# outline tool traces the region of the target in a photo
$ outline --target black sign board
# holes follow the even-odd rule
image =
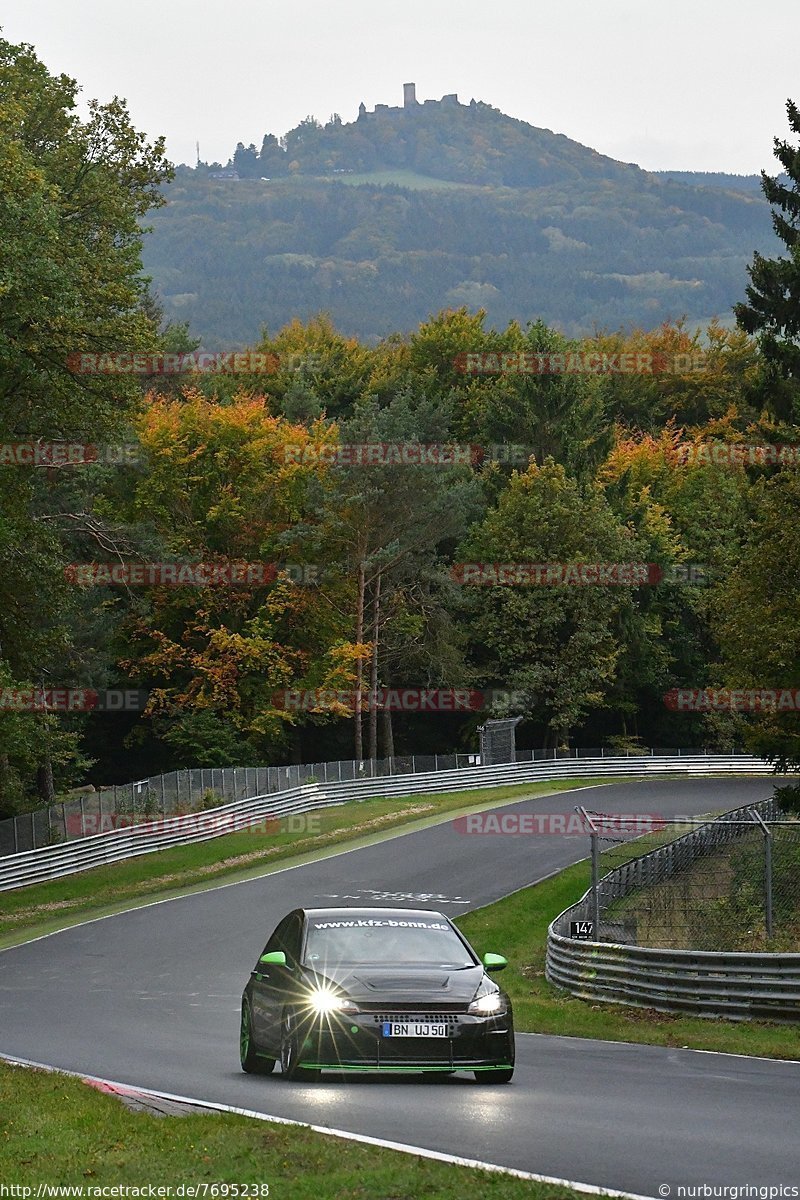
[[[594,936],[594,922],[590,920],[585,920],[581,921],[570,921],[570,937],[574,939],[583,940],[593,940]]]

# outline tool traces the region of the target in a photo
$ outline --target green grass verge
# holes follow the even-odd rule
[[[0,1183],[29,1187],[44,1184],[82,1185],[88,1198],[88,1188],[118,1185],[176,1187],[182,1184],[266,1184],[274,1200],[325,1200],[336,1197],[356,1197],[377,1200],[463,1200],[464,1196],[492,1197],[496,1200],[578,1200],[573,1190],[415,1157],[396,1151],[341,1140],[300,1127],[263,1122],[231,1114],[207,1114],[167,1119],[129,1111],[116,1099],[67,1076],[0,1064]]]
[[[665,1014],[651,1010],[581,1001],[547,982],[544,976],[547,928],[556,915],[580,899],[590,884],[590,865],[584,861],[543,882],[516,893],[496,903],[458,918],[456,922],[481,955],[487,951],[501,953],[509,957],[509,967],[497,978],[513,1000],[516,1030],[522,1031],[700,1049],[739,1054],[800,1060],[800,1026],[755,1021],[739,1022]]]
[[[369,844],[391,835],[391,830],[421,828],[448,817],[529,797],[544,796],[588,784],[597,784],[598,780],[574,779],[412,797],[355,801],[307,815],[314,818],[314,831],[242,832],[140,856],[45,883],[0,893],[0,949],[92,917],[106,915],[159,899],[263,874],[275,869],[321,857],[327,853]]]

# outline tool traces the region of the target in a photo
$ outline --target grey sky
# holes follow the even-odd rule
[[[356,118],[358,102],[401,104],[403,81],[416,81],[419,100],[456,91],[463,103],[475,96],[518,118],[566,135],[614,157],[653,169],[719,170],[746,173],[773,168],[772,137],[786,135],[785,98],[800,101],[800,5],[797,0],[733,0],[493,0],[371,0],[123,0],[4,0],[0,20],[7,40],[32,42],[49,68],[78,78],[86,97],[126,96],[136,125],[152,136],[164,132],[173,161],[194,162],[196,139],[204,159],[226,161],[238,140],[259,144],[265,131],[281,135],[309,113],[324,121],[335,111],[347,122]]]

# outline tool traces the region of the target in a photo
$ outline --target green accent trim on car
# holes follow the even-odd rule
[[[466,1064],[440,1065],[427,1066],[420,1064],[393,1066],[382,1066],[371,1064],[360,1065],[331,1063],[309,1062],[303,1061],[301,1067],[309,1069],[339,1071],[377,1071],[385,1073],[394,1072],[400,1073],[429,1072],[484,1071],[502,1069],[511,1069],[513,1064],[507,1062],[497,1064],[478,1066],[473,1066]]]
[[[282,951],[275,951],[263,954],[259,960],[260,964],[285,966],[287,961],[286,954]]]
[[[504,956],[488,952],[483,957],[483,964],[488,972],[498,971],[504,969],[508,964],[507,960]]]

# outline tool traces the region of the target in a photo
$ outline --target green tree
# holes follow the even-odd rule
[[[800,385],[800,147],[775,137],[774,152],[788,178],[772,177],[762,170],[762,190],[773,208],[772,223],[775,231],[787,249],[789,256],[769,259],[756,252],[748,271],[752,282],[746,287],[747,303],[737,304],[734,309],[738,322],[748,333],[757,334],[766,359],[775,366],[779,375]],[[792,100],[787,100],[786,108],[790,130],[800,136],[800,112]],[[792,395],[796,406],[798,393],[795,388]]]
[[[151,145],[132,128],[124,102],[90,103],[86,121],[76,115],[77,84],[65,75],[52,76],[29,46],[0,41],[0,443],[71,441],[94,443],[119,436],[141,393],[136,377],[77,370],[75,355],[158,349],[157,332],[146,310],[146,284],[141,275],[141,217],[160,200],[160,186],[170,173],[160,139]],[[91,539],[98,531],[79,498],[81,467],[53,470],[4,464],[0,472],[2,575],[0,613],[0,665],[11,682],[40,685],[79,682],[63,676],[77,636],[74,619],[78,605],[62,578],[73,530],[80,527]],[[37,779],[41,799],[51,798],[53,774],[77,760],[74,733],[63,721],[47,718],[45,738],[41,721],[18,721],[4,774],[10,780],[17,762],[23,788],[30,790]]]
[[[631,588],[623,586],[519,585],[464,586],[464,607],[473,667],[481,683],[519,693],[518,711],[547,727],[546,744],[561,744],[591,711],[603,707],[615,678],[622,648],[618,624],[623,607],[630,602]],[[515,473],[497,505],[472,532],[458,554],[463,562],[489,564],[617,563],[638,561],[639,547],[635,536],[619,522],[602,494],[592,487],[583,488],[567,475],[563,467],[549,459],[541,466],[532,465],[524,475]]]
[[[720,642],[725,682],[736,689],[769,689],[784,694],[783,705],[768,706],[755,716],[747,734],[753,750],[770,758],[781,769],[800,768],[800,715],[788,694],[800,688],[800,611],[796,587],[800,574],[800,528],[796,517],[800,507],[800,473],[790,469],[759,480],[754,488],[747,537],[737,563],[716,596],[715,627]]]

